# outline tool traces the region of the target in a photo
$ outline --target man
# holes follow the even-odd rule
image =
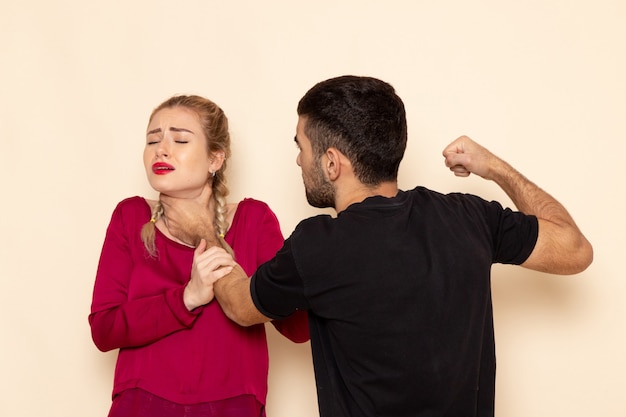
[[[489,270],[493,263],[519,264],[526,268],[556,274],[573,274],[585,270],[592,260],[592,248],[562,205],[499,158],[467,137],[458,138],[443,151],[446,165],[459,177],[473,173],[496,183],[509,195],[519,212],[468,194],[443,195],[419,186],[410,192],[397,189],[397,171],[406,147],[407,132],[404,105],[390,85],[374,78],[346,76],[320,82],[307,92],[298,105],[297,144],[300,150],[296,163],[301,167],[308,202],[315,207],[334,207],[338,217],[322,215],[301,221],[274,259],[261,266],[250,280],[221,248],[197,249],[197,258],[214,270],[214,289],[215,295],[227,316],[244,326],[289,316],[299,310],[308,310],[320,413],[322,417],[359,416],[492,416],[494,412],[495,358]],[[173,226],[180,235],[188,236],[207,227],[186,222],[182,207],[168,207],[178,222]]]

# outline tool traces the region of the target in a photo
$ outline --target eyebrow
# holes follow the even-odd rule
[[[194,134],[194,132],[188,129],[183,128],[171,127],[168,129],[173,132],[185,132],[189,133]],[[147,135],[158,133],[162,132],[161,131],[161,128],[157,128],[147,132]]]

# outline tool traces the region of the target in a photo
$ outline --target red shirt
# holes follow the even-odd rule
[[[268,356],[264,324],[243,328],[227,319],[216,300],[189,313],[183,302],[183,291],[189,279],[194,249],[170,240],[157,230],[155,242],[159,257],[150,258],[140,238],[140,229],[150,218],[150,207],[142,197],[132,197],[119,203],[113,213],[106,235],[97,272],[89,321],[94,342],[101,351],[120,349],[116,365],[113,395],[129,388],[138,387],[173,402],[185,404],[213,401],[250,393],[265,405],[267,388]],[[239,203],[231,226],[225,238],[234,250],[237,261],[250,277],[259,265],[272,258],[284,242],[276,216],[265,203],[251,199],[245,199]],[[305,342],[309,337],[307,318],[303,312],[281,322],[273,322],[279,331],[295,342]]]

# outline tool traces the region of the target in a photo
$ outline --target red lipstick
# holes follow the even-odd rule
[[[175,169],[172,165],[162,162],[157,162],[152,165],[152,172],[158,175],[165,175],[174,171]]]

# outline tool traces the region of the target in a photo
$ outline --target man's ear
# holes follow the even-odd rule
[[[324,167],[329,180],[334,181],[338,179],[341,174],[342,167],[342,163],[346,158],[340,151],[332,147],[328,148],[325,154],[326,157],[324,162],[325,166]]]

